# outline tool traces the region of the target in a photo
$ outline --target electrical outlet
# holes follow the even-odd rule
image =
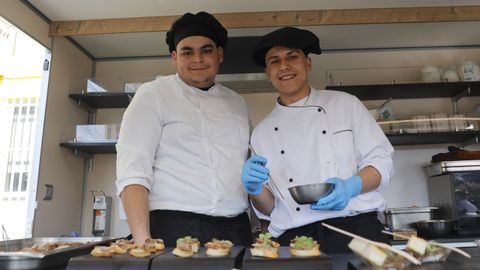
[[[54,191],[53,185],[49,184],[45,184],[45,186],[43,200],[52,200],[53,196],[53,189]]]

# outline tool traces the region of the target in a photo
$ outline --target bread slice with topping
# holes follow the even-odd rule
[[[289,247],[290,252],[294,256],[301,257],[305,257],[320,256],[321,254],[318,242],[314,240],[313,239],[312,237],[300,236],[301,237],[297,236],[295,238],[291,240]]]
[[[279,243],[276,242],[271,239],[272,235],[269,233],[262,234],[262,232],[256,239],[251,248],[250,249],[252,256],[271,258],[278,258],[278,251]]]
[[[192,238],[191,236],[187,236],[182,238],[177,239],[176,244],[176,248],[171,252],[175,255],[181,257],[190,257],[199,250],[200,243],[197,238]]]
[[[229,254],[233,244],[231,241],[227,240],[218,240],[214,238],[212,241],[205,243],[206,251],[206,255],[208,256],[219,257],[226,256]]]

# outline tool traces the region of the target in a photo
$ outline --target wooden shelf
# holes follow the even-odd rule
[[[454,97],[460,94],[469,88],[470,90],[469,96],[480,96],[480,82],[476,81],[477,82],[463,82],[441,83],[423,83],[401,84],[366,85],[331,86],[327,86],[325,89],[342,91],[354,95],[361,100],[379,100],[391,98],[396,99],[432,98],[441,98]]]
[[[135,93],[115,92],[94,92],[96,93],[74,94],[70,94],[69,97],[81,104],[83,103],[93,108],[126,108],[129,104]]]
[[[116,152],[116,147],[115,149],[116,142],[99,142],[97,143],[60,143],[60,146],[75,151],[79,151],[88,154],[115,154]]]
[[[466,142],[470,140],[477,140],[480,136],[480,131],[462,131],[458,132],[446,132],[424,133],[415,133],[393,134],[388,134],[386,135],[392,145],[396,146],[407,145],[437,144],[452,143],[461,143]]]

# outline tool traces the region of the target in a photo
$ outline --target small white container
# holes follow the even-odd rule
[[[125,90],[123,90],[127,93],[135,93],[138,88],[144,83],[141,82],[134,82],[130,83],[126,83],[125,86]]]
[[[435,113],[437,114],[433,114],[430,116],[431,120],[431,127],[433,132],[445,132],[450,131],[449,119],[447,114],[445,113]]]
[[[463,61],[459,66],[459,75],[461,80],[464,81],[479,81],[480,79],[480,71],[479,66],[474,63],[474,62],[467,60],[468,61]]]
[[[467,126],[467,122],[465,118],[465,115],[461,114],[454,114],[449,116],[449,120],[450,130],[455,131],[462,131],[466,130]]]
[[[427,65],[429,66],[425,66],[422,70],[422,81],[427,83],[440,82],[441,80],[440,72],[439,71],[436,66],[431,65]]]
[[[113,142],[117,141],[118,136],[117,135],[117,129],[118,131],[117,125],[113,124],[109,125],[75,125],[75,137],[74,142]]]
[[[426,115],[418,115],[413,117],[414,123],[415,128],[417,129],[419,133],[427,133],[432,131],[432,129],[430,123],[430,117]]]
[[[443,82],[457,82],[459,81],[459,77],[457,73],[454,69],[448,69],[443,73],[441,78]]]

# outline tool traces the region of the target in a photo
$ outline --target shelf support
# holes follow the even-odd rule
[[[456,114],[458,113],[458,101],[464,97],[469,96],[471,93],[471,89],[469,85],[468,85],[466,90],[462,91],[453,97],[451,98],[452,102],[453,113]]]
[[[75,156],[84,157],[82,158],[89,159],[93,159],[94,155],[95,154],[90,154],[76,148],[72,149],[71,147],[68,147],[62,146],[71,150]]]
[[[93,163],[94,155],[91,155],[85,158],[86,164],[86,165],[88,172],[92,172],[93,168]]]
[[[87,111],[88,112],[96,112],[96,108],[92,107],[91,106],[84,102],[83,101],[82,99],[78,99],[78,101],[76,101],[77,105],[78,106],[83,109]]]

